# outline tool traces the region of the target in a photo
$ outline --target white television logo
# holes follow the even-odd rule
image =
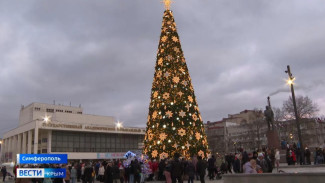
[[[44,169],[42,168],[18,168],[17,171],[17,178],[43,178],[44,176]]]

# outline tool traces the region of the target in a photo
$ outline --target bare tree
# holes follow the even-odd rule
[[[285,116],[284,111],[279,108],[275,107],[272,108],[274,109],[272,109],[274,113],[274,123],[276,124],[281,121],[285,120]]]
[[[298,117],[301,118],[310,118],[314,117],[319,110],[318,105],[311,100],[308,96],[298,96],[297,98],[296,96],[296,101]],[[291,95],[288,100],[284,101],[282,109],[283,112],[285,117],[287,120],[296,118],[295,117],[295,115],[292,98]]]
[[[255,135],[255,139],[257,139],[257,146],[255,147],[261,148],[261,141],[262,131],[261,131],[264,125],[264,127],[265,127],[267,123],[266,122],[264,119],[264,115],[262,111],[263,110],[257,110],[255,109],[256,113],[255,111],[255,118],[256,118],[252,123],[252,129],[254,129],[254,130],[253,134]]]
[[[284,123],[282,122],[286,121],[286,119],[285,112],[281,109],[277,107],[273,107],[274,117],[274,124],[277,130],[278,134],[278,135],[280,138],[282,134],[286,134],[288,129],[287,125],[283,125]]]
[[[262,130],[264,126],[264,129],[267,125],[267,124],[264,120],[264,116],[262,110],[260,109],[254,109],[255,112],[253,114],[250,122],[246,123],[243,127],[243,128],[247,129],[247,133],[242,137],[247,141],[250,141],[252,146],[253,147],[248,147],[252,149],[258,148],[261,148],[261,138],[263,133]]]

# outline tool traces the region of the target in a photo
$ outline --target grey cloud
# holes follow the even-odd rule
[[[153,77],[163,12],[163,6],[157,1],[147,0],[77,1],[42,1],[38,0],[23,2],[13,1],[0,1],[0,95],[1,134],[17,125],[20,105],[35,102],[52,103],[54,99],[59,103],[77,105],[82,104],[85,113],[114,116],[126,125],[135,126],[145,126]],[[297,95],[307,95],[321,106],[320,113],[325,114],[325,103],[323,95],[324,87],[323,81],[324,75],[325,41],[324,0],[302,1],[283,1],[249,0],[245,1],[209,0],[204,1],[188,0],[177,0],[172,6],[181,43],[188,66],[201,113],[204,121],[214,121],[245,109],[263,108],[266,103],[266,97],[279,89],[288,89],[284,82],[287,77],[284,71],[289,63],[296,78]],[[271,97],[272,105],[280,107],[291,93],[283,92]]]

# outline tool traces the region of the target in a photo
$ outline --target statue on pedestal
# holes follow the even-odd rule
[[[278,134],[274,124],[274,114],[272,110],[270,101],[270,97],[268,97],[268,106],[266,106],[266,110],[264,110],[265,121],[267,122],[268,126],[268,130],[266,134],[268,142],[268,147],[271,148],[280,148],[280,142]]]
[[[268,124],[268,128],[269,132],[270,130],[274,130],[274,123],[273,125],[274,118],[274,114],[272,110],[269,106],[266,106],[266,110],[264,110],[264,113],[265,119]]]

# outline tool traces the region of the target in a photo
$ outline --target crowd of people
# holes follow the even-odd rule
[[[325,157],[325,148],[317,147],[315,151],[314,158],[314,163],[317,164],[325,164],[325,159],[324,161]]]
[[[15,178],[15,183],[74,183],[78,182],[85,183],[93,183],[97,181],[105,183],[141,183],[155,180],[166,181],[167,183],[182,182],[186,179],[189,183],[193,183],[194,178],[200,179],[202,183],[204,183],[204,179],[206,172],[207,162],[200,157],[196,157],[189,160],[182,159],[176,152],[174,159],[165,159],[160,161],[152,160],[148,160],[147,164],[149,167],[149,171],[145,171],[144,163],[135,158],[126,166],[124,161],[116,160],[110,161],[110,160],[82,163],[70,163],[67,165],[40,165],[38,166],[30,165],[14,166],[13,172],[16,177],[16,168],[66,168],[66,177],[64,178]],[[2,174],[6,175],[8,174],[4,166],[1,170]],[[3,182],[5,182],[5,175],[3,178]]]
[[[66,178],[46,178],[42,179],[36,178],[30,178],[16,179],[16,183],[74,183],[78,182],[87,183],[94,183],[96,180],[105,183],[143,183],[149,181],[164,181],[167,183],[173,183],[186,181],[189,183],[193,183],[195,179],[200,181],[201,183],[205,183],[206,176],[211,180],[222,178],[222,174],[235,173],[242,173],[246,174],[259,173],[271,173],[275,168],[279,171],[280,155],[280,151],[276,149],[263,148],[249,153],[243,149],[239,149],[238,153],[230,153],[223,156],[218,154],[215,156],[213,155],[206,160],[197,155],[188,160],[182,158],[176,152],[173,158],[168,158],[158,161],[154,159],[152,160],[140,161],[136,158],[129,160],[127,164],[125,160],[107,160],[81,163],[77,162],[71,162],[67,165],[41,165],[35,168],[66,168]],[[286,160],[289,165],[302,164],[311,164],[311,153],[314,155],[314,164],[324,164],[325,150],[321,148],[316,148],[315,152],[313,153],[306,147],[303,151],[295,144],[286,146]],[[6,167],[2,167],[1,172],[3,176],[3,183],[8,174]],[[28,165],[23,165],[22,168],[30,168],[36,166]],[[13,171],[15,177],[17,165]]]
[[[208,162],[201,157],[194,156],[188,160],[181,158],[179,154],[175,153],[174,157],[169,159],[167,158],[162,160],[158,162],[154,160],[149,162],[150,167],[151,171],[147,180],[148,181],[156,180],[160,181],[164,181],[167,183],[173,183],[186,181],[189,183],[193,183],[195,179],[200,181],[201,183],[205,183],[206,170],[208,166]],[[133,182],[128,182],[131,183]]]
[[[297,164],[304,165],[311,165],[312,161],[312,159],[314,163],[315,164],[325,164],[324,158],[325,156],[325,148],[317,147],[316,146],[315,150],[313,154],[308,147],[302,148],[300,148],[299,144],[292,143],[294,144],[291,145],[287,144],[286,149],[286,160],[288,165],[293,165]],[[313,160],[312,158],[312,153],[313,155]]]
[[[72,163],[67,165],[46,165],[48,164],[38,166],[28,165],[23,165],[22,168],[61,168],[66,169],[66,174],[65,178],[16,178],[16,183],[74,183],[78,182],[87,183],[94,183],[96,179],[101,182],[110,183],[120,183],[122,179],[120,179],[122,171],[120,171],[120,161],[104,161],[100,162],[76,163]],[[16,177],[16,170],[19,166],[16,166],[13,171]]]
[[[273,149],[264,148],[249,153],[243,149],[239,149],[239,153],[231,153],[227,154],[223,157],[219,156],[215,159],[213,155],[208,161],[209,162],[209,166],[208,173],[213,176],[213,172],[220,172],[221,174],[234,173],[243,173],[247,174],[256,173],[272,173],[273,169],[279,166],[280,154],[279,150]],[[215,173],[214,175],[218,177],[218,173]],[[209,176],[210,179],[213,179],[213,177]]]

